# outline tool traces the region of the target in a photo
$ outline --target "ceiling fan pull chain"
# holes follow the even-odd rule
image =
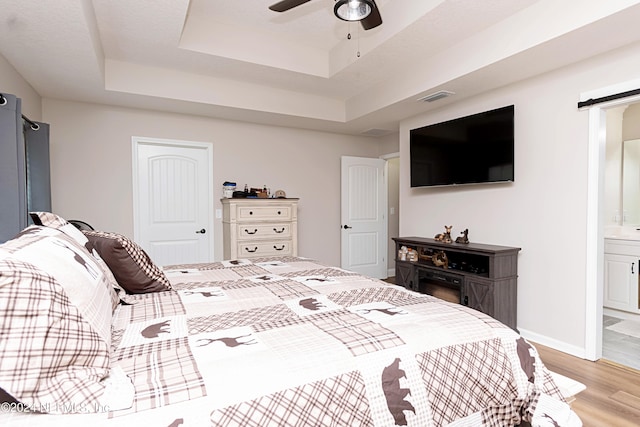
[[[359,31],[357,27],[356,29],[357,49],[356,55],[358,58],[362,55],[360,53],[359,38]],[[347,39],[350,40],[352,39],[351,26],[351,22],[349,22],[349,30],[347,34]]]

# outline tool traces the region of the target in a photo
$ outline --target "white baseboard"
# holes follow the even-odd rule
[[[395,277],[395,268],[389,268],[387,273],[387,277]]]
[[[617,310],[615,309],[611,309],[606,307],[604,308],[603,309],[603,314],[606,315],[626,320],[632,320],[639,321],[640,319],[640,314],[631,313]]]
[[[579,358],[586,359],[586,349],[581,347],[575,346],[556,339],[520,328],[519,331],[522,336],[529,341],[543,345]]]

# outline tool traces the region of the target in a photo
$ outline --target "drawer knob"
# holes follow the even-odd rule
[[[280,215],[281,215],[281,211],[278,211],[277,214]]]
[[[274,245],[273,248],[278,251],[281,251],[285,249],[285,245],[283,245],[279,248]]]
[[[285,229],[283,226],[281,230],[276,230],[278,229],[274,228],[273,229],[274,232],[279,234],[284,232],[285,230]]]
[[[248,229],[243,230],[248,234],[251,235],[256,234],[258,230],[256,229],[253,230],[253,232],[248,230]]]
[[[253,215],[253,211],[249,211],[249,214],[252,215]]]
[[[245,247],[245,250],[250,253],[255,253],[258,249],[258,247],[254,247],[254,249],[253,250],[249,248]]]

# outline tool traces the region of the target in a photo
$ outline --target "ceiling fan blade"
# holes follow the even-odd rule
[[[311,0],[283,0],[270,6],[269,9],[273,11],[279,12],[283,12],[292,9],[309,1]]]
[[[372,0],[373,6],[371,13],[365,18],[360,21],[362,26],[364,30],[368,30],[376,27],[382,24],[382,19],[378,8],[374,1]]]

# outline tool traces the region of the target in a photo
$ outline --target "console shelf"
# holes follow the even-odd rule
[[[475,243],[464,244],[440,242],[430,238],[414,237],[399,237],[394,239],[396,246],[396,283],[412,290],[433,295],[446,300],[463,304],[492,316],[513,329],[516,329],[517,317],[517,258],[520,248]],[[419,257],[417,261],[402,260],[397,257],[402,246],[418,251]],[[436,266],[429,257],[440,252],[445,252],[449,267]]]

